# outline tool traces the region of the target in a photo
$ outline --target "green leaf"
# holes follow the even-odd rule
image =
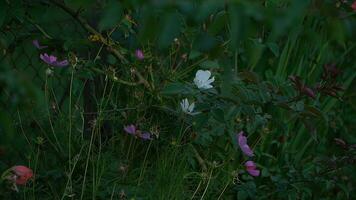
[[[173,42],[174,38],[178,36],[180,32],[181,24],[180,16],[176,13],[171,13],[162,17],[164,21],[162,25],[162,27],[160,27],[160,33],[158,43],[159,47],[164,48],[168,47],[172,42]]]
[[[182,83],[168,83],[164,89],[163,89],[161,93],[165,95],[169,95],[184,94],[189,94],[193,92],[191,88],[190,88],[186,85]]]
[[[223,9],[224,5],[224,3],[223,1],[209,0],[205,0],[204,3],[201,4],[196,14],[196,20],[198,21],[202,21],[208,17],[210,15],[220,9]]]
[[[189,55],[189,59],[191,60],[196,58],[202,55],[202,53],[198,51],[194,50],[192,50]]]
[[[203,62],[199,65],[203,68],[206,69],[219,68],[219,65],[217,61],[215,60],[213,61],[211,60],[207,60]]]
[[[245,9],[243,5],[239,2],[233,2],[229,7],[229,13],[230,29],[230,33],[231,41],[230,43],[233,50],[235,50],[245,38],[247,30],[245,29],[249,26],[246,25],[249,23],[249,19],[245,14]]]
[[[78,9],[85,8],[89,7],[95,3],[95,0],[64,0],[65,4],[74,9]]]
[[[207,52],[213,50],[218,44],[218,42],[216,38],[211,36],[206,33],[203,32],[203,33],[198,34],[194,40],[193,45],[193,49],[199,50],[200,51]]]
[[[0,2],[0,29],[3,24],[5,20],[7,12],[6,13],[7,9],[7,3],[6,5],[5,1],[1,1],[3,2]]]
[[[212,109],[212,114],[213,118],[219,122],[224,123],[225,123],[224,115],[224,111],[222,109],[218,108],[213,110]]]
[[[278,57],[280,52],[279,47],[276,43],[267,43],[268,48],[269,48],[276,57]]]
[[[211,35],[215,35],[219,33],[225,26],[227,22],[227,15],[225,11],[221,11],[223,12],[218,13],[215,17],[213,22],[212,23],[208,28],[208,33]]]
[[[111,0],[105,7],[103,11],[103,15],[100,20],[99,24],[99,28],[101,31],[113,28],[119,23],[121,19],[122,9],[121,4],[117,1]]]

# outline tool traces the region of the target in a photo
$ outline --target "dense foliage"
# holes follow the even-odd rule
[[[355,111],[356,3],[340,0],[179,0],[174,1],[156,0],[149,1],[133,0],[2,0],[0,7],[0,199],[354,199],[356,184],[355,164],[356,160]]]

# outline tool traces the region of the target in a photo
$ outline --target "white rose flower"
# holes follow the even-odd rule
[[[214,87],[210,84],[214,82],[214,77],[210,78],[211,74],[212,73],[208,70],[198,70],[194,79],[194,82],[196,86],[200,89],[209,89]]]
[[[187,98],[183,99],[180,103],[181,108],[184,113],[192,115],[199,114],[199,112],[193,112],[195,107],[195,103],[194,102],[190,104]]]

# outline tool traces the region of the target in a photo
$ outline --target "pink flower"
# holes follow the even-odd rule
[[[252,161],[247,161],[245,164],[246,169],[248,173],[252,176],[256,176],[255,177],[260,175],[260,170],[257,170],[256,168],[256,164]]]
[[[152,140],[153,138],[151,137],[151,133],[139,130],[138,130],[136,126],[131,124],[131,125],[124,126],[124,131],[129,134],[131,135],[135,135],[133,136],[138,137],[144,140]]]
[[[242,130],[237,136],[238,144],[244,154],[250,157],[254,156],[253,152],[249,146],[248,147],[247,141],[247,137],[244,136],[244,132]]]
[[[136,133],[136,126],[131,124],[132,125],[125,126],[124,128],[125,132],[129,133],[130,134],[135,135]]]
[[[38,40],[36,39],[37,40],[33,40],[32,42],[34,46],[38,49],[44,49],[48,47],[49,46],[42,46],[40,45]]]
[[[20,166],[15,166],[11,168],[11,172],[13,173],[13,181],[18,185],[25,185],[28,180],[33,177],[33,171],[29,168],[28,167],[19,165]]]
[[[52,55],[49,55],[46,53],[42,54],[40,54],[40,58],[46,63],[49,65],[55,66],[58,67],[63,67],[68,65],[70,63],[66,60],[61,61],[57,61],[57,57]]]
[[[144,140],[150,140],[154,139],[152,138],[150,133],[148,132],[143,132],[136,135],[139,135],[137,136],[143,139]]]
[[[356,10],[356,2],[355,0],[351,6],[351,7],[355,12]]]
[[[137,49],[135,52],[135,55],[138,60],[143,60],[144,58],[144,54],[142,50],[141,49]]]

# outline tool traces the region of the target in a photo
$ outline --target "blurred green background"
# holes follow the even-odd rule
[[[355,129],[356,11],[351,8],[352,1],[322,0],[237,0],[233,1],[209,0],[154,0],[150,1],[132,0],[63,0],[3,0],[0,4],[0,172],[19,164],[30,166],[36,174],[34,179],[17,194],[3,182],[0,189],[0,198],[5,199],[353,199],[355,192]],[[325,67],[332,64],[342,71],[332,82],[342,87],[334,96],[318,92],[315,99],[306,97],[288,103],[297,93],[288,77],[297,74],[303,82],[316,91],[318,84],[329,84],[323,77]],[[262,172],[260,177],[252,178],[244,173],[243,158],[232,138],[234,133],[241,129],[245,130],[256,153],[255,160]],[[209,69],[217,78],[216,85],[220,99],[196,93],[189,88],[197,69]],[[179,101],[184,97],[196,98],[208,112],[190,119],[179,114]],[[156,135],[156,140],[147,142],[138,140],[123,133],[123,126],[132,123]],[[64,68],[49,67],[39,59],[39,54],[47,52],[69,61],[71,66]],[[146,58],[141,61],[135,58],[135,49],[142,49]],[[37,50],[31,42],[36,39],[49,48]],[[233,99],[241,104],[224,102],[226,98]]]

